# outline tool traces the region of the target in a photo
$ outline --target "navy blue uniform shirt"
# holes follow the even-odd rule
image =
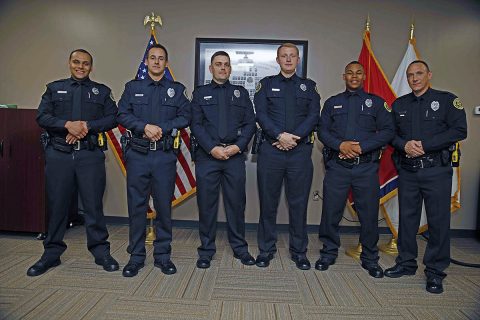
[[[458,141],[465,139],[467,135],[467,129],[466,114],[460,101],[454,94],[429,88],[422,96],[416,97],[413,92],[396,99],[392,106],[394,119],[396,126],[396,131],[394,139],[392,143],[395,148],[404,152],[405,144],[411,140],[421,140],[424,152],[431,152],[439,151],[448,147]]]
[[[72,121],[73,96],[73,92],[78,82],[72,78],[68,78],[52,82],[47,85],[46,91],[43,95],[38,110],[37,121],[41,127],[53,134],[59,136],[66,136],[68,131],[64,126],[67,121]],[[110,88],[102,84],[93,81],[88,78],[80,81],[82,86],[81,111],[81,118],[76,120],[87,121],[90,128],[89,132],[97,133],[112,130],[116,125],[116,119],[117,107],[115,101],[113,100]]]
[[[363,153],[367,153],[383,147],[391,141],[394,135],[394,124],[390,113],[391,110],[383,99],[373,94],[366,93],[362,88],[354,92],[345,91],[329,98],[323,106],[320,119],[319,136],[323,144],[334,150],[339,151],[340,144],[344,141],[355,141],[359,142]],[[348,120],[350,112],[353,112],[354,117],[350,122],[355,127],[348,129]]]
[[[164,76],[157,82],[153,81],[148,75],[147,78],[142,80],[133,80],[126,83],[125,89],[119,102],[118,122],[123,126],[137,134],[143,134],[145,126],[148,124],[159,126],[165,134],[169,132],[174,128],[178,129],[185,128],[190,123],[190,112],[189,103],[184,85],[178,82],[169,80]],[[156,86],[160,89],[159,98],[159,104],[155,106],[153,101],[154,91]]]
[[[201,147],[208,153],[216,146],[222,143],[231,143],[237,145],[243,153],[246,148],[256,129],[255,118],[252,104],[247,91],[243,86],[232,85],[228,80],[224,85],[220,85],[212,81],[210,84],[197,87],[193,94],[191,106],[192,110],[192,120],[191,129]],[[226,137],[222,138],[219,135],[219,118],[220,114],[219,109],[222,104],[227,109],[226,126],[227,130]],[[225,103],[219,101],[221,95],[220,90],[225,90]]]
[[[280,74],[274,76],[270,76],[262,79],[257,87],[257,92],[255,93],[254,102],[257,121],[266,135],[273,139],[283,132],[287,132],[303,138],[307,137],[315,128],[318,123],[320,108],[320,97],[317,91],[315,82],[309,79],[302,79],[295,74],[289,79]],[[285,102],[288,97],[286,96],[287,86],[287,81],[294,81],[295,103],[293,116],[294,126],[293,130],[287,130],[287,108]]]

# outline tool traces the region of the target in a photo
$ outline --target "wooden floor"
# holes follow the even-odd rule
[[[178,274],[166,276],[153,266],[150,246],[145,268],[135,278],[123,278],[121,272],[107,273],[94,263],[87,249],[83,227],[76,227],[67,232],[66,241],[69,247],[62,257],[62,264],[41,276],[32,278],[26,276],[26,269],[37,260],[42,252],[42,243],[30,237],[0,234],[0,319],[196,319],[441,319],[480,319],[480,270],[452,265],[447,270],[448,276],[444,282],[445,292],[439,296],[425,292],[425,280],[422,264],[414,277],[372,279],[355,260],[343,254],[345,248],[356,245],[359,236],[342,234],[342,250],[336,264],[324,273],[315,270],[303,271],[296,269],[288,254],[288,236],[284,233],[280,234],[278,243],[279,251],[269,268],[247,267],[232,257],[232,252],[227,243],[225,231],[219,232],[217,239],[217,253],[210,269],[202,270],[195,267],[197,246],[199,242],[197,230],[175,228],[172,259],[177,264]],[[452,258],[480,264],[480,244],[476,239],[452,239]],[[122,266],[128,261],[127,249],[128,226],[109,226],[112,253]],[[319,241],[315,234],[311,234],[308,255],[313,265],[318,257]],[[257,255],[256,232],[247,232],[251,255]],[[394,257],[381,253],[380,265],[387,267],[394,265]],[[418,237],[420,255],[424,255],[425,241]],[[382,235],[380,243],[386,242],[389,238]]]

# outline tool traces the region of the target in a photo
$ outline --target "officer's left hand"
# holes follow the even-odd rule
[[[240,152],[240,148],[236,145],[232,145],[225,147],[225,150],[224,150],[228,157],[230,157]]]
[[[288,151],[288,149],[284,148],[279,142],[275,142],[271,145],[274,146],[278,149],[284,151]]]
[[[69,144],[73,144],[77,142],[78,140],[75,136],[69,133],[68,133],[66,137],[66,142]]]

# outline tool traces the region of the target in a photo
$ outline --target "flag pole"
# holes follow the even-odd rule
[[[149,223],[146,229],[146,234],[145,243],[148,245],[152,245],[154,240],[156,239],[156,234],[155,230],[154,221],[156,217],[156,211],[154,210],[148,209],[146,215]],[[155,35],[155,29],[157,22],[159,26],[163,26],[161,16],[157,15],[152,11],[151,15],[145,16],[143,24],[145,26],[150,23],[150,30],[151,34]]]
[[[385,253],[393,256],[398,255],[398,239],[393,234],[389,242],[383,244],[378,246],[379,250]],[[414,22],[414,18],[412,15],[412,21],[410,25],[410,27],[409,42],[413,44],[414,39],[414,28],[415,30]]]

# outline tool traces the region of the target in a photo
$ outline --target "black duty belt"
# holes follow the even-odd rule
[[[357,157],[349,159],[342,159],[338,157],[339,153],[334,151],[333,156],[336,160],[338,164],[340,164],[345,167],[350,168],[359,164],[364,163],[372,162],[373,159],[372,152],[366,154],[362,154]]]
[[[66,142],[64,137],[53,137],[50,141],[50,143],[53,147],[56,150],[64,152],[70,153],[74,151],[78,151],[87,149],[92,150],[97,146],[92,144],[90,141],[86,140],[79,140],[75,143],[73,144],[69,144]]]
[[[229,146],[237,144],[234,142],[230,143],[220,143],[216,145],[219,146],[224,147],[224,148]]]
[[[310,143],[309,136],[302,138],[296,141],[297,145],[304,143]],[[277,139],[273,139],[267,135],[264,136],[264,137],[266,141],[272,144],[279,141]]]
[[[143,138],[138,138],[134,136],[129,138],[129,142],[128,143],[130,147],[134,150],[145,154],[149,152],[150,151],[167,151],[173,148],[171,145],[165,142],[166,141],[162,138],[161,140],[155,141],[151,141],[147,139]]]
[[[401,167],[406,170],[411,171],[416,171],[420,169],[433,167],[438,166],[442,164],[441,159],[441,154],[437,152],[438,153],[432,153],[426,154],[422,156],[414,158],[407,158],[406,156],[402,156],[400,163]]]

